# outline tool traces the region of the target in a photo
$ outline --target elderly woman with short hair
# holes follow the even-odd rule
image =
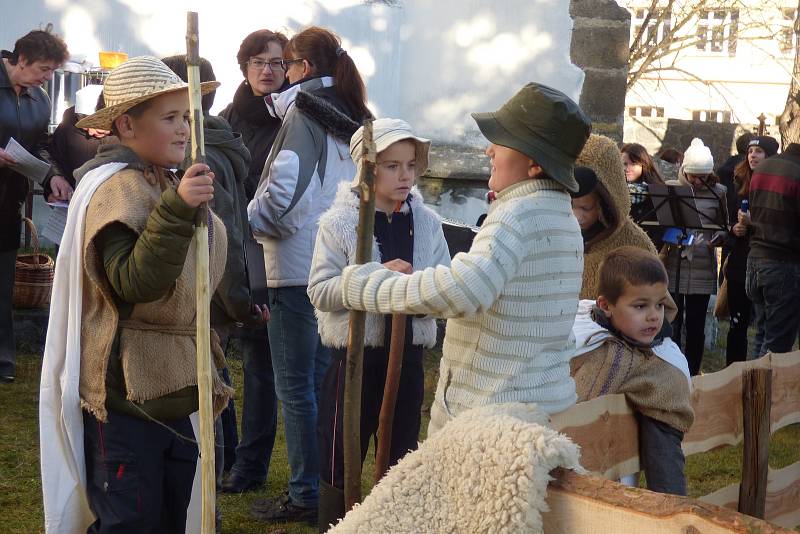
[[[50,99],[41,87],[69,57],[67,46],[61,38],[48,30],[34,30],[17,40],[13,51],[3,50],[0,65],[0,383],[13,382],[15,374],[15,346],[11,303],[13,292],[17,251],[20,245],[21,223],[21,207],[27,196],[29,187],[28,179],[14,170],[15,159],[4,149],[12,137],[27,150],[36,154],[41,158],[50,161],[46,148],[50,109]],[[68,200],[72,189],[55,166],[51,167],[41,184],[51,186],[58,200]]]

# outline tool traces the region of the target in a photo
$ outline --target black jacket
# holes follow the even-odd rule
[[[281,121],[270,115],[263,97],[255,96],[247,82],[242,82],[235,94],[232,102],[219,114],[229,122],[233,131],[241,134],[245,145],[250,152],[251,160],[247,177],[244,184],[247,201],[252,200],[259,182],[265,163],[281,125]]]
[[[111,135],[101,138],[92,137],[86,131],[75,126],[81,117],[76,114],[73,107],[66,109],[61,122],[51,137],[49,148],[49,152],[52,159],[63,172],[63,176],[75,188],[76,181],[73,175],[74,171],[88,161],[94,158],[100,146],[118,142],[117,138]],[[43,185],[46,197],[51,193],[49,179],[47,179]]]
[[[48,127],[50,115],[50,99],[42,89],[37,87],[25,89],[17,96],[6,70],[4,62],[0,61],[0,148],[5,148],[11,136],[31,153],[49,162],[50,158],[47,152]],[[14,250],[20,247],[21,217],[21,209],[29,189],[28,179],[7,167],[0,167],[0,251]],[[57,168],[51,167],[48,178],[60,172]]]

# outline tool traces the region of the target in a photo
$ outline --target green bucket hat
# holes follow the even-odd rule
[[[579,188],[573,174],[574,164],[591,132],[591,122],[576,103],[560,91],[532,81],[526,85],[509,100],[496,112],[471,114],[484,136],[492,143],[514,149],[530,157],[551,177],[572,192],[577,192]]]

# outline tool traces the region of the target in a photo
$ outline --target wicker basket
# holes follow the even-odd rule
[[[49,305],[54,275],[54,261],[49,255],[39,253],[39,245],[38,236],[34,223],[29,219],[24,217],[24,221],[30,230],[34,248],[33,254],[19,254],[16,259],[16,271],[12,305],[16,308],[43,308]]]

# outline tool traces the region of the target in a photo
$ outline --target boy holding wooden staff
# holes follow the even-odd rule
[[[213,176],[206,165],[192,165],[179,183],[169,169],[178,167],[184,158],[189,135],[189,106],[187,85],[157,58],[144,56],[132,59],[113,70],[104,87],[105,108],[79,122],[78,127],[108,129],[120,138],[120,145],[102,147],[95,158],[75,172],[81,178],[71,204],[55,278],[49,330],[42,375],[40,417],[46,530],[63,533],[85,530],[93,520],[90,532],[184,532],[198,456],[195,422],[189,418],[198,409],[195,333],[196,326],[194,226],[197,207],[213,198]],[[227,240],[223,223],[209,211],[211,289],[217,286],[225,268]],[[219,413],[233,393],[213,372],[214,412]],[[212,350],[217,368],[224,362],[216,337],[212,333]],[[214,90],[217,82],[202,83],[203,94]]]

